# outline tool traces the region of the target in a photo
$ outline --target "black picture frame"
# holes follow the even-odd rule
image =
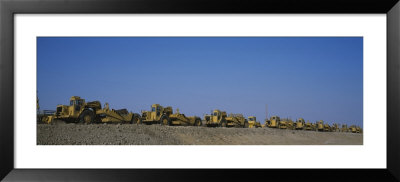
[[[399,138],[400,128],[399,99],[400,38],[399,34],[400,28],[400,3],[396,0],[305,0],[301,1],[285,0],[244,1],[240,0],[222,0],[218,1],[206,0],[194,0],[190,1],[176,0],[118,0],[84,0],[80,1],[72,0],[0,0],[0,85],[1,91],[0,104],[0,179],[7,181],[163,181],[167,180],[174,181],[214,181],[232,178],[236,180],[255,180],[259,178],[267,180],[286,181],[300,181],[304,180],[311,181],[359,181],[363,180],[384,181],[400,181],[400,163]],[[14,169],[14,18],[13,14],[24,13],[77,13],[81,14],[94,13],[198,13],[231,13],[238,14],[261,13],[380,13],[387,15],[387,169],[229,169],[101,169]]]

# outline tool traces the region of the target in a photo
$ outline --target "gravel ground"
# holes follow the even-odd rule
[[[37,124],[37,145],[363,145],[363,135],[354,133],[324,132],[293,130],[286,130],[267,128],[214,128],[187,126],[171,126],[149,125],[123,124],[80,124],[57,122],[54,124]]]

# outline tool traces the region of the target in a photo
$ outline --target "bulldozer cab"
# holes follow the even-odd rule
[[[157,117],[161,116],[162,106],[161,106],[158,104],[153,104],[152,107],[151,112],[156,114],[154,115]]]
[[[272,116],[271,119],[272,120],[280,121],[280,117],[276,116]]]
[[[254,121],[255,122],[256,121],[256,117],[252,116],[248,117],[249,121]]]
[[[80,98],[79,96],[72,96],[70,99],[70,106],[74,108],[75,111],[80,111],[85,102],[85,100]]]
[[[221,111],[217,109],[213,111],[211,115],[211,121],[216,122],[217,122],[224,120],[222,119],[228,116],[227,115],[225,111]]]
[[[143,116],[141,116],[147,119],[143,120],[144,121],[151,121],[151,122],[155,121],[159,121],[163,115],[169,116],[169,115],[173,114],[172,107],[168,106],[169,107],[163,107],[159,104],[153,104],[150,111],[142,111]]]
[[[150,118],[148,119],[153,120],[159,120],[161,117],[163,113],[163,107],[161,105],[157,104],[153,104],[151,107]]]
[[[266,123],[268,127],[275,127],[279,124],[277,123],[280,122],[280,117],[278,116],[271,116],[269,120],[267,119],[266,118]]]
[[[303,128],[305,124],[305,120],[303,118],[299,118],[296,122],[296,128],[302,129]]]
[[[214,110],[212,114],[212,121],[219,121],[220,120],[222,116],[221,111],[217,110]]]
[[[316,122],[316,126],[317,130],[321,130],[320,131],[324,130],[324,124],[323,120],[318,121]]]

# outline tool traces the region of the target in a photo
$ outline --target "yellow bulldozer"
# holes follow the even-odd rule
[[[179,109],[178,109],[175,111],[177,112],[170,115],[169,114],[170,121],[170,125],[174,125],[189,126],[202,126],[202,122],[200,117],[195,116],[187,117],[183,114],[179,112]]]
[[[249,124],[247,119],[241,114],[230,114],[225,118],[226,122],[226,126],[229,127],[234,127],[249,128]]]
[[[142,114],[141,119],[143,124],[156,124],[167,125],[171,125],[171,120],[169,116],[174,113],[171,106],[165,107],[164,107],[159,104],[154,104],[152,105],[151,106],[151,110],[149,111],[141,111]]]
[[[241,114],[229,114],[229,116],[227,115],[225,111],[221,111],[217,109],[212,111],[211,115],[205,115],[204,119],[206,122],[206,126],[209,127],[217,127],[215,126],[222,127],[239,127],[248,128],[249,126],[249,124],[246,118]]]
[[[291,119],[287,118],[283,119],[278,122],[278,128],[281,129],[288,129],[292,130],[295,129],[295,124]]]
[[[289,120],[287,119],[282,119],[282,120],[278,122],[278,128],[281,129],[288,129],[289,127]]]
[[[202,125],[201,118],[196,116],[189,117],[185,116],[185,114],[180,113],[178,108],[176,113],[173,113],[173,110],[171,106],[164,107],[159,104],[153,104],[150,111],[142,111],[141,122],[144,124],[157,124],[173,126],[173,125],[190,126],[200,126]]]
[[[211,115],[206,115],[205,114],[204,119],[206,122],[206,126],[209,127],[217,127],[215,126],[221,127],[225,127],[227,126],[227,122],[226,119],[227,115],[225,111],[221,111],[217,109],[212,111]]]
[[[300,118],[296,120],[295,125],[295,129],[298,130],[303,130],[305,127],[305,120],[302,118]]]
[[[107,102],[103,110],[99,101],[85,102],[85,99],[83,99],[78,96],[72,96],[70,99],[70,105],[57,105],[56,111],[55,111],[54,115],[50,115],[43,119],[43,122],[48,123],[52,123],[55,119],[64,121],[69,122],[90,123],[103,122],[113,122],[136,123],[140,123],[140,115],[135,113],[128,112],[126,109],[122,109],[118,110],[110,109]]]
[[[260,123],[260,122],[257,121],[255,116],[249,116],[248,118],[249,128],[260,128],[262,127]]]
[[[339,132],[340,131],[340,127],[339,124],[335,123],[333,125],[332,123],[331,131],[334,132]]]
[[[324,132],[330,132],[331,130],[331,126],[327,123],[323,125],[325,126],[323,127],[324,129],[323,128]]]
[[[324,125],[323,120],[319,120],[321,121],[317,121],[315,124],[315,130],[318,131],[324,131]]]
[[[349,131],[353,133],[362,133],[362,129],[358,126],[354,125],[352,125],[349,127]]]
[[[313,131],[315,131],[317,127],[316,123],[311,123]]]
[[[349,128],[349,132],[356,133],[356,129],[355,125],[351,125]]]
[[[288,120],[287,125],[288,125],[287,129],[294,130],[295,128],[295,121],[294,123],[292,119],[288,119],[287,122]]]
[[[315,125],[312,123],[308,121],[304,124],[304,130],[310,130],[308,131],[312,130],[315,130]]]
[[[270,117],[270,119],[266,119],[265,124],[266,127],[273,128],[278,128],[278,124],[280,121],[280,117],[278,116],[274,116]]]

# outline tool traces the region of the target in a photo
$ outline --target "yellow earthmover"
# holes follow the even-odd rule
[[[324,132],[330,132],[331,130],[331,126],[327,123],[325,124],[324,125],[324,130],[323,128]]]
[[[312,130],[315,131],[317,127],[316,123],[312,123],[311,126],[312,124]]]
[[[295,129],[295,124],[291,119],[287,118],[283,119],[278,122],[278,128],[281,129],[288,129],[292,130]]]
[[[296,120],[295,127],[296,130],[303,130],[305,126],[305,120],[302,118],[298,118],[300,119]]]
[[[260,122],[257,121],[255,116],[249,116],[248,118],[249,128],[260,128],[262,127],[260,123]]]
[[[141,123],[141,119],[139,114],[137,113],[132,113],[127,111],[129,110],[125,109],[120,109],[118,110],[110,109],[108,103],[105,103],[104,108],[96,111],[96,115],[100,118],[101,122],[105,123],[110,122],[123,122],[128,123],[128,122],[132,124],[137,124]]]
[[[287,119],[287,129],[294,130],[295,128],[295,121],[294,123],[292,119]]]
[[[288,129],[289,127],[289,120],[287,119],[282,119],[282,120],[278,122],[278,128],[281,129]]]
[[[226,119],[227,115],[225,111],[221,111],[217,109],[216,110],[212,110],[214,111],[210,114],[212,115],[205,115],[204,119],[206,122],[206,126],[209,127],[214,127],[218,126],[221,127],[225,127],[227,126],[227,122]]]
[[[324,127],[323,120],[319,120],[321,121],[317,121],[315,124],[315,127],[316,131],[324,131]]]
[[[349,132],[355,133],[356,131],[355,125],[351,125],[349,128]]]
[[[278,116],[274,116],[270,117],[270,119],[266,119],[265,123],[265,127],[266,126],[270,128],[277,128],[278,126],[279,121],[280,123],[280,117]]]
[[[357,126],[356,127],[356,132],[354,133],[362,133],[362,131],[361,127]]]
[[[141,111],[142,113],[141,120],[143,124],[156,124],[167,125],[171,125],[171,122],[170,115],[173,114],[172,106],[164,107],[159,104],[153,104],[151,107],[151,111]]]
[[[339,124],[335,123],[333,125],[332,123],[331,131],[334,132],[339,132],[340,131],[340,127]]]
[[[228,117],[224,118],[226,119],[226,126],[229,127],[234,127],[249,128],[249,124],[247,119],[241,114],[229,114]]]
[[[351,125],[349,128],[349,131],[353,133],[361,133],[362,132],[360,127],[355,125]]]
[[[185,114],[180,113],[178,108],[176,113],[173,113],[173,110],[171,106],[165,107],[164,107],[159,104],[153,104],[151,107],[151,111],[142,111],[141,122],[144,124],[156,124],[167,125],[174,126],[172,125],[191,126],[200,126],[202,125],[201,118],[196,116],[187,117]]]
[[[52,123],[54,119],[62,120],[68,122],[90,123],[101,122],[115,122],[136,123],[140,122],[140,115],[138,114],[129,112],[125,109],[118,110],[110,109],[107,102],[102,110],[100,101],[85,102],[85,99],[83,99],[78,96],[72,96],[70,99],[70,105],[58,105],[54,114],[43,119],[43,122],[48,123]]]
[[[196,116],[187,117],[179,112],[179,108],[178,110],[177,108],[176,113],[169,115],[170,121],[170,125],[174,125],[189,126],[201,126],[202,124],[201,118]]]
[[[311,124],[308,120],[307,123],[304,124],[304,130],[315,130],[315,128],[312,122]]]

